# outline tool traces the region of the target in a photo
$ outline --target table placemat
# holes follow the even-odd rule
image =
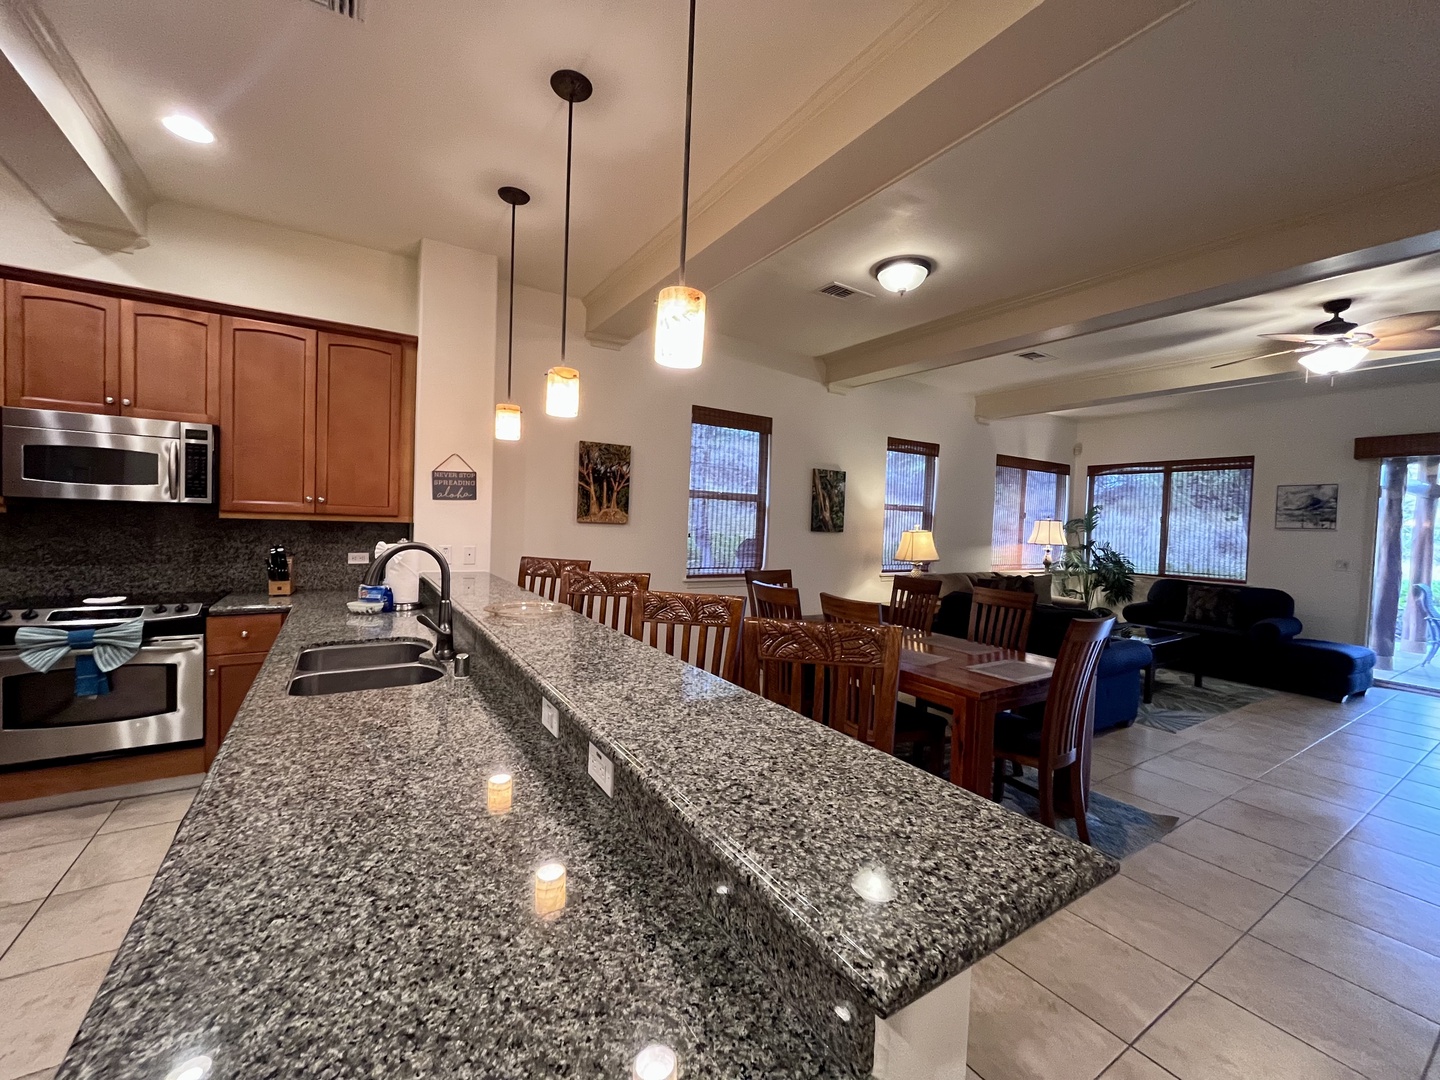
[[[1007,681],[1017,683],[1035,681],[1052,675],[1052,669],[1015,660],[1001,660],[972,666],[969,670]]]
[[[902,650],[905,662],[912,667],[927,667],[941,663],[947,658],[942,655],[918,652],[906,649]]]

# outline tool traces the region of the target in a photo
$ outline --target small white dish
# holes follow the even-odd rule
[[[377,614],[382,612],[384,605],[383,601],[375,600],[362,600],[358,599],[346,602],[348,610],[356,614]]]

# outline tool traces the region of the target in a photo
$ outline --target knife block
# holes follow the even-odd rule
[[[292,595],[294,583],[294,564],[295,560],[293,555],[287,555],[287,580],[268,580],[268,595],[272,597]]]

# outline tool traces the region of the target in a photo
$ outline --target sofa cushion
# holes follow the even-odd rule
[[[1051,576],[1045,573],[1006,575],[991,571],[978,572],[957,572],[929,575],[939,578],[942,584],[940,593],[941,599],[955,592],[972,593],[975,586],[1008,590],[1035,592],[1038,604],[1051,603]]]
[[[1230,587],[1191,583],[1188,589],[1184,618],[1185,623],[1217,628],[1234,629],[1239,628],[1240,612],[1238,590]]]

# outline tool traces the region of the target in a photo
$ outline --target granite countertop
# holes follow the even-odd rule
[[[881,1017],[890,1015],[1119,871],[1114,859],[1009,810],[571,612],[538,620],[499,618],[485,611],[487,604],[530,595],[494,575],[480,575],[474,596],[454,597],[455,606],[580,723],[600,748],[628,767],[739,877],[768,897],[771,905]],[[854,885],[858,871],[881,868],[896,892],[890,902],[877,906],[861,898]]]
[[[291,610],[296,600],[296,595],[271,597],[266,593],[229,593],[209,606],[209,615],[222,615],[251,614],[278,611],[287,612]],[[346,599],[353,599],[353,595],[337,592],[311,594],[318,598],[325,597],[331,600],[342,596]],[[343,608],[343,600],[338,601]]]
[[[288,680],[300,649],[321,642],[397,637],[431,640],[412,615],[352,616],[341,592],[291,596],[291,614],[157,876],[58,1075],[59,1080],[161,1080],[179,1063],[202,1053],[214,1060],[211,1078],[623,1077],[640,1046],[658,1040],[678,1049],[684,1075],[710,1077],[828,1077],[821,1051],[726,932],[638,854],[593,783],[552,760],[558,747],[534,721],[519,724],[514,689],[447,677],[423,686],[305,698],[288,696]],[[552,922],[534,914],[533,870],[552,858],[568,866],[567,908]],[[487,811],[486,778],[500,770],[513,774],[513,809],[501,817]]]

